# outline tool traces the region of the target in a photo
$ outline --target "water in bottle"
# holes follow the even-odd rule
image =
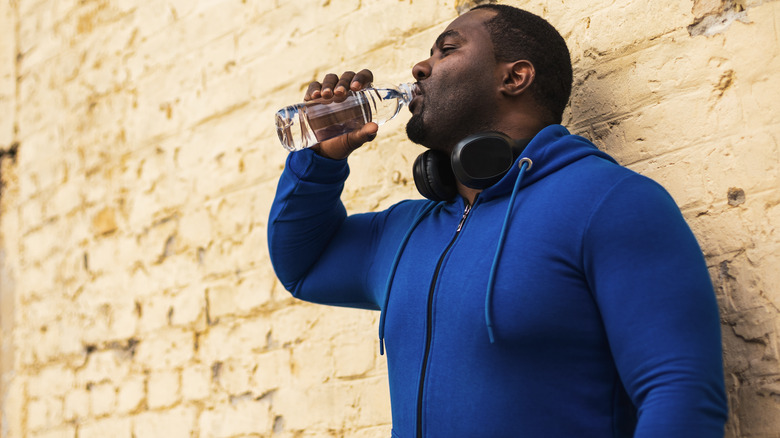
[[[406,83],[395,87],[391,86],[371,87],[355,92],[348,90],[346,99],[339,101],[334,98],[325,99],[321,98],[283,108],[276,113],[275,122],[279,138],[283,146],[290,151],[301,150],[326,140],[358,129],[370,121],[381,125],[396,116],[405,105],[406,107],[419,92],[415,83]]]

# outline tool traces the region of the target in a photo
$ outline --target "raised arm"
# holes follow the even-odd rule
[[[368,308],[376,308],[375,299],[367,295],[364,277],[370,258],[364,247],[372,241],[372,215],[358,215],[348,218],[340,197],[344,184],[349,172],[346,159],[349,154],[376,135],[377,124],[369,123],[354,132],[322,142],[309,149],[291,153],[281,176],[269,218],[268,241],[272,264],[278,277],[287,289],[299,298],[318,303]],[[357,91],[368,85],[374,77],[369,70],[364,70],[359,73],[346,72],[339,77],[333,74],[326,75],[322,82],[311,82],[303,100],[308,101],[321,98],[331,99],[337,102],[347,97],[347,90]]]

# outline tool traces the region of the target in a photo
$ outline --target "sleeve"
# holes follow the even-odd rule
[[[600,309],[617,370],[629,396],[637,409],[636,438],[663,437],[672,438],[723,437],[728,410],[724,386],[720,327],[717,303],[702,251],[672,198],[659,184],[637,174],[631,174],[613,186],[592,213],[583,243],[583,259],[589,284]]]
[[[339,198],[349,172],[346,160],[332,160],[318,156],[313,151],[306,149],[289,154],[285,168],[280,178],[275,198],[271,207],[268,228],[268,242],[270,258],[276,274],[286,289],[299,299],[322,304],[371,309],[378,309],[377,300],[367,292],[366,275],[371,263],[371,248],[376,221],[375,214],[366,214],[347,216],[345,208]]]

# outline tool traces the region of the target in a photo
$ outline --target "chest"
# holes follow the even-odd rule
[[[532,199],[524,199],[513,213],[501,253],[500,262],[493,266],[506,205],[497,203],[475,206],[464,219],[460,214],[439,214],[421,223],[415,231],[399,264],[388,307],[388,341],[392,338],[393,328],[408,332],[423,333],[430,324],[434,331],[452,333],[463,339],[487,340],[485,321],[486,306],[490,307],[499,341],[515,344],[548,345],[550,341],[582,342],[578,334],[591,335],[601,330],[596,306],[592,299],[581,265],[581,250],[582,236],[587,218],[582,214]],[[492,268],[495,272],[494,292],[486,303],[487,288]],[[540,214],[540,211],[555,211],[555,214]]]

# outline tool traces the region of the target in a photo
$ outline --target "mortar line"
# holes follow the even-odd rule
[[[628,167],[645,164],[649,161],[656,159],[660,159],[666,156],[679,152],[683,150],[695,148],[702,145],[708,145],[713,144],[713,141],[718,140],[721,144],[727,141],[735,138],[739,139],[744,137],[744,133],[736,132],[734,134],[721,137],[716,137],[714,134],[710,137],[702,137],[698,141],[682,146],[667,150],[657,155],[627,163],[624,163],[624,166]],[[755,134],[765,133],[770,134],[774,132],[771,128],[780,127],[780,123],[777,123],[765,126],[765,129],[755,132]]]

